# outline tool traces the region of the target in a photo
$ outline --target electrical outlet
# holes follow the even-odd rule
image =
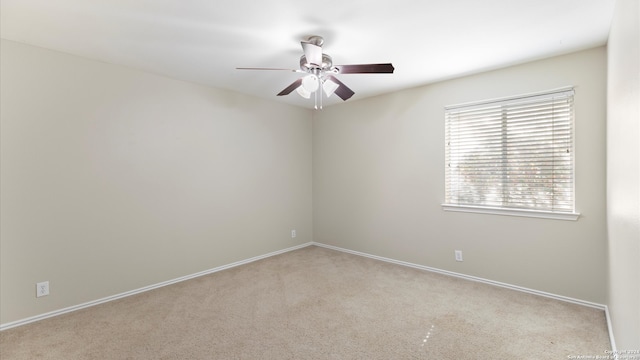
[[[292,231],[291,229],[291,237],[294,238],[297,236],[296,231],[294,228]]]
[[[49,281],[44,281],[46,282],[41,282],[36,284],[36,297],[40,297],[49,295]]]
[[[455,250],[455,260],[461,262],[463,261],[462,251],[460,250]]]

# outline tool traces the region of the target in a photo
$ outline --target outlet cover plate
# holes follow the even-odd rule
[[[46,282],[41,282],[36,284],[36,297],[40,297],[49,295],[49,281],[44,281]]]
[[[461,262],[463,261],[462,252],[461,250],[455,250],[455,260]]]

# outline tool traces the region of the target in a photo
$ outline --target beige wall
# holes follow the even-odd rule
[[[149,285],[314,240],[323,243],[599,303],[606,303],[605,148],[605,121],[606,55],[604,47],[331,107],[311,115],[309,111],[3,40],[1,46],[1,175],[0,320],[1,324]],[[577,209],[583,214],[577,222],[444,212],[441,208],[444,194],[444,105],[557,88],[568,85],[576,85]],[[50,280],[52,295],[35,299],[35,282]],[[453,249],[463,250],[465,262],[454,262]],[[298,230],[298,238],[290,239],[289,230]]]
[[[314,241],[385,257],[497,281],[602,304],[606,301],[607,258],[606,253],[605,192],[606,49],[600,47],[589,50],[426,86],[336,106],[314,113],[313,130],[313,155]],[[576,127],[576,209],[583,214],[577,222],[491,215],[444,212],[441,207],[444,197],[444,106],[459,103],[552,89],[569,85],[575,85]],[[463,250],[464,262],[454,261],[454,249]]]
[[[309,111],[116,66],[3,40],[1,44],[1,165],[0,320],[3,324],[198,272],[311,241],[312,237],[311,200],[311,115]],[[50,280],[51,296],[35,299],[35,283]],[[296,228],[298,236],[292,240],[290,230]]]
[[[609,298],[608,302],[612,319],[614,333],[618,349],[640,349],[640,144],[640,6],[637,0],[617,0],[608,45],[608,102],[607,143],[607,207],[609,252]]]

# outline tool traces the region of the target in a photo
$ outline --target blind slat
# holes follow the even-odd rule
[[[574,113],[573,106],[573,89],[530,96],[519,96],[503,100],[492,100],[485,103],[478,102],[465,106],[453,106],[445,108],[445,196],[447,204],[492,206],[566,212],[574,212],[574,173],[573,134]]]

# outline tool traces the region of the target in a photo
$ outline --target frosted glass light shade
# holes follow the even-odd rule
[[[298,94],[304,98],[309,99],[311,94],[310,92],[306,90],[303,86],[299,86],[296,90]]]
[[[312,93],[316,91],[318,89],[319,85],[319,80],[317,76],[312,74],[305,76],[302,81],[302,88],[304,88],[307,92]]]
[[[323,89],[327,97],[330,97],[335,91],[339,86],[338,84],[330,79],[328,79],[323,82]]]

